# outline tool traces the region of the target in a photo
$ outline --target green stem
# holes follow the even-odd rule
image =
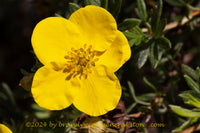
[[[147,106],[152,104],[147,102],[141,101],[137,99],[136,102],[137,103],[144,105],[148,105]]]
[[[193,6],[188,4],[187,6],[192,10],[200,10],[200,8],[198,7],[193,7]]]
[[[148,29],[148,31],[151,35],[152,32],[151,25],[147,22],[145,23]]]
[[[131,82],[129,81],[127,82],[130,90],[131,94],[132,97],[135,102],[143,105],[152,105],[149,103],[138,100],[135,94],[134,88]]]
[[[126,111],[126,114],[129,114],[132,110],[137,104],[136,102],[134,103],[130,106],[128,108]]]

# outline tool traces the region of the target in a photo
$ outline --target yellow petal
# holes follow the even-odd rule
[[[84,7],[86,8],[81,8],[73,13],[70,17],[69,20],[71,21],[78,26],[81,31],[83,36],[84,36],[85,42],[86,44],[91,45],[93,46],[95,50],[102,51],[103,51],[109,47],[113,41],[115,37],[117,29],[117,25],[115,20],[111,14],[106,10],[103,8],[96,6],[91,5],[89,6]]]
[[[88,74],[87,78],[86,79],[82,78],[81,81],[78,77],[77,80],[73,85],[74,90],[76,90],[76,97],[74,97],[74,99],[73,103],[76,108],[85,113],[91,116],[97,116],[102,115],[115,108],[117,105],[120,99],[121,95],[121,87],[119,81],[115,75],[114,73],[110,73],[105,67],[100,66],[93,69],[92,68],[92,73]]]
[[[45,66],[44,66],[37,70],[37,71],[34,76],[31,90],[33,97],[37,104],[44,108],[51,110],[60,110],[65,108],[71,105],[72,101],[72,94],[70,85],[70,81],[66,80],[66,74],[62,73],[62,71],[56,71]]]
[[[7,127],[3,124],[0,124],[0,133],[12,133],[12,131]]]
[[[74,47],[78,48],[81,44],[82,47],[84,45],[82,41],[83,40],[79,31],[76,26],[73,23],[66,19],[59,17],[49,17],[39,22],[36,26],[33,31],[31,40],[32,42],[33,49],[36,55],[43,64],[47,64],[51,62],[65,62],[64,57],[71,48]]]
[[[103,54],[99,57],[99,61],[96,62],[96,65],[104,65],[110,69],[114,72],[118,70],[128,59],[129,61],[129,59],[131,55],[131,51],[130,47],[128,43],[128,41],[125,36],[124,36],[122,32],[118,31],[117,30],[117,35],[114,41],[110,47],[106,50],[104,54]]]

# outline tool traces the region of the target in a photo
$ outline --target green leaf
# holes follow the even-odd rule
[[[133,26],[133,31],[136,33],[143,35],[144,35],[144,34],[141,29],[140,27],[136,26],[134,28]]]
[[[140,15],[141,19],[144,19],[142,20],[146,22],[147,21],[147,17],[146,6],[144,0],[137,0],[137,3],[138,11]]]
[[[194,79],[197,80],[197,75],[195,70],[188,66],[184,64],[182,64],[182,67],[186,74],[190,76]]]
[[[152,45],[153,53],[154,53],[154,57],[157,61],[158,59],[158,45],[156,43]]]
[[[127,38],[127,39],[131,39],[129,41],[129,45],[132,47],[134,45],[138,46],[139,44],[140,46],[141,42],[148,42],[147,36],[143,34],[143,33],[139,27],[138,26],[134,26],[136,27],[132,28],[132,32],[123,32],[124,34]]]
[[[92,5],[101,6],[101,1],[99,0],[85,0],[85,5]]]
[[[196,98],[190,94],[188,93],[182,93],[178,95],[182,98],[183,98],[185,104],[191,105],[195,107],[200,108],[200,101]]]
[[[37,103],[36,105],[35,103],[31,105],[32,109],[39,111],[49,111],[47,109],[40,107]]]
[[[156,28],[153,32],[154,39],[155,37],[156,39],[161,36],[166,24],[167,24],[167,21],[168,20],[165,19],[161,20],[159,23],[158,21],[158,26],[157,24]]]
[[[157,88],[144,77],[143,76],[143,80],[146,84],[147,85],[151,88],[156,92],[157,92]]]
[[[85,5],[92,5],[92,0],[85,0]]]
[[[1,92],[0,93],[0,99],[4,100],[7,100],[9,98],[6,96],[7,95]],[[0,101],[1,101],[2,100],[0,100]]]
[[[135,39],[131,39],[130,41],[129,39],[129,46],[131,47],[135,44],[136,40]]]
[[[157,0],[157,6],[155,6],[154,13],[155,13],[152,18],[151,21],[152,19],[151,24],[151,25],[153,33],[154,33],[159,25],[160,20],[162,12],[163,3],[162,0]]]
[[[138,34],[134,34],[133,40],[132,38],[129,42],[129,44],[132,48],[133,45],[136,45],[137,46],[141,44],[143,37],[143,36]]]
[[[151,45],[149,50],[150,52],[149,51],[150,55],[150,61],[153,67],[156,68],[158,64],[158,46],[154,43],[156,42],[152,43],[152,45]]]
[[[101,7],[102,7],[107,10],[108,8],[108,0],[101,0]]]
[[[152,109],[147,107],[148,106],[140,106],[138,109],[138,111],[143,113],[146,114],[150,114],[154,111]]]
[[[179,42],[175,45],[174,50],[176,51],[174,55],[172,56],[175,58],[182,48],[183,46],[183,42]]]
[[[3,88],[5,91],[7,95],[11,101],[13,105],[16,105],[15,100],[13,93],[10,88],[7,84],[3,82],[4,83],[1,83]]]
[[[148,48],[144,50],[143,50],[139,53],[138,62],[137,60],[137,65],[139,69],[143,67],[143,66],[146,62],[148,58],[149,53],[149,49]]]
[[[139,38],[137,38],[129,40],[129,46],[131,47],[135,44],[138,39]]]
[[[46,112],[35,112],[35,116],[40,119],[46,119],[50,118],[51,114],[50,116],[50,113]]]
[[[172,110],[177,114],[184,117],[200,117],[200,112],[198,112],[191,110],[183,108],[179,106],[173,105],[169,105]]]
[[[137,98],[136,97],[134,88],[131,82],[130,81],[126,82],[128,83],[129,89],[132,97],[134,101],[137,101]]]
[[[119,14],[121,9],[122,1],[123,0],[111,0],[107,1],[110,3],[108,3],[109,7],[109,12],[113,15],[116,20],[117,20]]]
[[[181,3],[190,4],[195,0],[178,0],[183,2]]]
[[[191,105],[196,106],[194,107],[200,108],[200,101],[199,101],[194,97],[190,94],[188,94],[189,100],[186,102],[184,103]]]
[[[196,69],[197,80],[200,85],[200,68],[198,66]]]
[[[127,114],[129,114],[137,104],[138,103],[134,103],[132,104],[127,108],[126,113]]]
[[[146,93],[144,94],[143,94],[139,96],[137,96],[137,99],[143,101],[150,101],[157,95],[154,93]]]
[[[26,71],[27,70],[21,69],[20,68],[20,72],[24,75],[30,73]]]
[[[156,39],[156,43],[161,47],[164,49],[166,49],[171,48],[171,44],[170,40],[169,40],[165,37],[158,37],[160,38]]]
[[[60,15],[61,14],[55,13],[55,16],[58,17],[64,17]]]
[[[145,43],[141,43],[141,45],[139,45],[139,46],[134,48],[133,51],[135,54],[136,55],[137,55],[142,51],[150,47],[151,39],[149,42]]]
[[[70,17],[72,13],[68,10],[67,10],[64,15],[65,18],[69,19],[69,17]]]
[[[135,33],[131,32],[123,32],[123,33],[126,37],[128,39],[133,39],[135,37]]]
[[[135,91],[133,86],[131,82],[129,81],[127,82],[129,87],[130,91],[132,97],[135,102],[143,105],[149,105],[151,104],[143,101],[138,100],[135,94]]]
[[[182,131],[194,123],[196,123],[198,120],[198,118],[196,117],[192,118],[189,118],[189,120],[185,121],[181,126],[171,131],[174,133],[175,132],[181,132]]]
[[[186,5],[181,2],[179,1],[181,0],[165,0],[167,3],[173,6],[177,6],[182,7]]]
[[[43,66],[43,65],[36,56],[34,56],[35,58],[35,64],[31,69],[31,71],[35,73],[39,68]]]
[[[133,18],[129,18],[127,19],[126,19],[121,23],[118,25],[118,29],[122,31],[133,28],[134,27],[140,24],[141,22],[141,20],[139,19]]]
[[[193,79],[186,75],[184,75],[184,77],[189,87],[197,93],[200,94],[200,89],[197,83],[196,84],[194,80],[193,82]]]
[[[200,101],[200,95],[193,90],[186,90],[188,91],[184,91],[180,94],[184,93],[188,94],[187,93],[192,95],[193,96],[199,101]]]
[[[153,43],[150,47],[150,61],[153,67],[156,68],[159,63],[161,60],[162,56],[164,52],[164,50],[160,49],[161,48],[157,45],[156,41],[154,45]]]
[[[158,7],[157,9],[157,13],[156,17],[157,15],[157,19],[156,23],[158,24],[160,20],[162,12],[163,5],[163,1],[162,0],[158,0],[158,5],[157,3]]]
[[[149,41],[144,43],[142,43],[137,47],[134,48],[133,51],[135,54],[138,54],[142,51],[150,47],[151,45],[154,41],[153,39],[149,39]]]
[[[81,8],[78,4],[74,3],[69,3],[69,6],[72,13],[79,9],[80,8]]]

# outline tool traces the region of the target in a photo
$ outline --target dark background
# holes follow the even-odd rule
[[[23,77],[22,73],[20,71],[22,68],[29,72],[31,67],[32,68],[35,63],[34,54],[32,54],[31,37],[32,32],[35,25],[42,19],[49,16],[53,16],[56,11],[63,10],[62,8],[67,8],[67,3],[70,1],[62,0],[1,0],[0,3],[0,82],[4,82],[8,84],[11,88],[15,87],[19,84],[19,80]]]
[[[2,83],[6,83],[12,90],[15,96],[17,107],[13,105],[5,109],[5,112],[1,112],[1,107],[5,108],[7,106],[1,105],[5,102],[0,102],[0,122],[5,121],[12,124],[11,117],[16,123],[18,129],[27,117],[31,117],[30,120],[34,120],[35,116],[32,117],[34,111],[30,106],[34,103],[31,94],[18,86],[20,81],[24,75],[22,74],[21,69],[31,72],[31,68],[35,65],[36,61],[35,56],[32,51],[31,40],[31,36],[34,26],[41,20],[49,16],[53,16],[57,13],[63,16],[66,16],[65,12],[69,10],[68,5],[69,2],[77,2],[83,6],[83,1],[79,0],[0,0],[0,89],[2,89]],[[177,96],[181,91],[190,89],[185,82],[183,75],[174,74],[176,67],[180,72],[182,68],[181,68],[180,64],[186,64],[195,69],[196,67],[200,65],[200,44],[200,23],[198,22],[193,29],[187,24],[183,26],[177,27],[163,34],[172,42],[172,48],[168,51],[166,55],[173,55],[177,52],[173,49],[178,42],[182,42],[183,46],[180,52],[178,52],[174,59],[170,62],[165,63],[165,64],[157,69],[153,69],[149,61],[145,65],[142,69],[138,69],[136,65],[136,61],[134,53],[132,53],[132,58],[120,70],[118,74],[123,73],[120,78],[121,84],[127,88],[127,82],[129,79],[135,87],[137,96],[138,95],[153,91],[149,87],[145,85],[142,79],[144,77],[150,80],[157,87],[159,91],[167,95],[165,98],[166,105],[173,103],[174,104],[184,105],[183,101]],[[163,0],[163,11],[162,18],[166,18],[168,23],[181,20],[188,12],[185,7],[172,6]],[[134,17],[138,18],[135,12],[136,2],[133,0],[123,0],[121,11],[116,22],[119,24],[125,19]],[[158,118],[168,123],[170,132],[174,124],[176,127],[179,123],[173,120],[173,115],[169,112],[165,114],[165,118]],[[130,92],[126,89],[123,93],[124,102],[126,106],[134,102],[130,98]],[[155,0],[146,0],[147,10],[155,7]],[[72,116],[71,119],[75,119],[78,115],[73,112],[72,115],[69,114],[67,116]],[[163,77],[159,77],[160,72],[161,70],[165,72]],[[194,0],[193,5],[196,5],[200,1]],[[56,119],[60,114],[52,117],[52,119]],[[5,104],[10,104],[9,98]],[[137,112],[137,110],[133,110],[132,112]],[[136,47],[133,45],[132,50]],[[144,27],[144,25],[140,25],[140,27]],[[125,95],[128,95],[126,99]],[[62,113],[62,111],[58,112]]]

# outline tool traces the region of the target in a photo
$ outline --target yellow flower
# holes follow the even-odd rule
[[[131,52],[127,40],[123,34],[117,30],[117,25],[115,20],[109,12],[100,7],[90,5],[76,11],[70,16],[69,20],[59,17],[50,17],[43,20],[37,24],[33,32],[31,41],[34,51],[40,62],[44,64],[34,75],[31,91],[34,99],[41,107],[52,110],[61,110],[73,104],[76,108],[85,113],[92,116],[97,116],[102,115],[115,108],[116,107],[121,96],[121,87],[118,79],[114,74],[130,57]]]
[[[12,132],[8,127],[3,124],[0,124],[0,133],[12,133]]]

